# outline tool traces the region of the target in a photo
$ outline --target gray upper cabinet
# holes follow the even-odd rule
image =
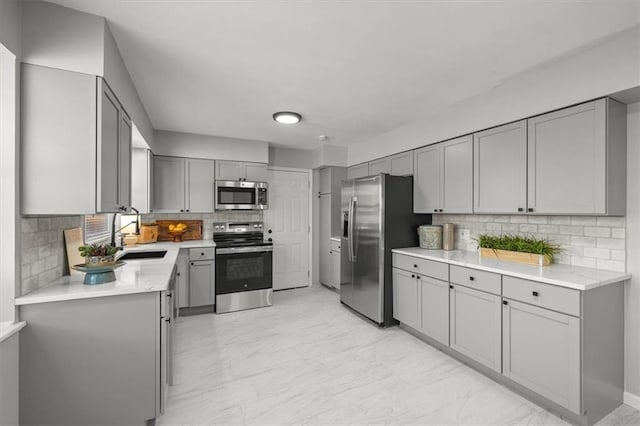
[[[26,215],[35,214],[83,214],[116,212],[131,205],[131,122],[115,95],[102,78],[91,75],[22,63],[21,86],[21,212]]]
[[[543,214],[595,214],[624,215],[626,208],[625,200],[626,186],[626,106],[611,99],[602,99],[528,119],[528,212]]]
[[[267,180],[267,163],[257,163],[234,161],[226,161],[218,160],[216,163],[216,180],[236,180],[266,182]]]
[[[154,156],[154,197],[155,205],[153,210],[157,213],[198,212],[214,212],[213,202],[214,161],[205,159],[193,159],[176,157]]]
[[[511,214],[524,213],[526,209],[527,177],[527,143],[526,119],[473,134],[474,146],[474,213],[496,213]]]
[[[437,145],[432,145],[416,150],[414,154],[414,213],[425,213],[438,212],[440,205],[441,178],[440,165],[440,147]]]
[[[369,162],[352,166],[347,168],[347,179],[349,180],[361,177],[365,177],[370,175],[369,170]]]
[[[153,154],[149,149],[137,148],[132,148],[132,184],[131,205],[139,210],[141,214],[146,214],[152,212],[153,198],[152,190],[153,186],[152,177],[153,179]]]
[[[413,175],[413,151],[409,151],[389,156],[369,162],[369,174],[373,175],[381,173],[385,173],[398,176],[408,176]]]
[[[459,138],[428,146],[415,151],[414,158],[414,213],[472,213],[473,191],[473,151],[471,135]]]

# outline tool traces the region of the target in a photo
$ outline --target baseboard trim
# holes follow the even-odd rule
[[[636,409],[640,410],[640,396],[634,394],[629,392],[624,392],[623,401],[625,404],[630,406]]]

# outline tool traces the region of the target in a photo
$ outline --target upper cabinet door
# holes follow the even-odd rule
[[[155,208],[154,213],[172,213],[184,211],[185,169],[185,158],[156,156],[154,158],[154,186],[153,184]]]
[[[369,174],[373,175],[383,173],[392,174],[391,159],[390,157],[387,157],[369,162]]]
[[[441,165],[442,169],[442,194],[441,207],[445,213],[472,213],[473,209],[473,155],[472,136],[470,135],[441,143],[442,152],[441,157],[442,161]]]
[[[122,109],[121,112],[119,133],[120,133],[118,148],[118,201],[119,205],[129,207],[132,205],[132,181],[131,177],[132,169],[132,124],[130,119]]]
[[[214,189],[214,161],[203,159],[186,159],[187,186],[185,189],[185,210],[188,212],[214,212],[214,201],[213,197]]]
[[[526,120],[517,122],[473,134],[474,146],[474,213],[494,213],[511,214],[524,213],[526,209],[527,177],[527,144]]]
[[[243,163],[235,161],[216,161],[216,180],[241,180],[243,176]]]
[[[438,144],[419,149],[414,152],[414,205],[413,209],[414,213],[432,213],[437,212],[441,207],[441,200],[440,196],[441,186],[440,158],[441,150]]]
[[[369,170],[369,163],[364,163],[356,165],[347,168],[347,180],[355,179],[356,178],[365,177],[370,175]]]
[[[97,172],[97,187],[96,212],[101,213],[118,212],[120,208],[118,193],[119,189],[119,143],[120,105],[114,94],[102,79],[98,79],[98,86],[101,93],[101,99],[99,99],[99,110],[98,115],[99,119],[97,153],[98,151]]]
[[[528,120],[528,212],[544,214],[607,214],[607,208],[607,99],[595,101],[532,118]],[[620,155],[619,162],[612,167],[623,167],[627,160]]]
[[[245,163],[244,168],[244,177],[247,181],[262,182],[267,182],[268,178],[267,164],[263,163]]]
[[[410,176],[414,174],[414,151],[411,151],[402,153],[389,157],[391,165],[390,166],[390,174],[398,176]],[[371,174],[375,174],[372,171]]]

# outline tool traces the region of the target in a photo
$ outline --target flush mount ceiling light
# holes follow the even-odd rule
[[[284,124],[296,124],[300,122],[302,118],[300,114],[295,112],[281,111],[282,112],[277,112],[273,114],[273,118],[276,122]]]

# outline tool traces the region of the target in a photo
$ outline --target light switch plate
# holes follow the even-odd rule
[[[459,231],[460,239],[463,241],[469,241],[470,239],[470,230],[468,229],[460,229]]]

